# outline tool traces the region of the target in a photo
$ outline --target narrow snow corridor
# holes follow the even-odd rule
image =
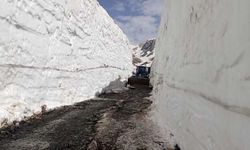
[[[0,0],[0,150],[174,150],[250,150],[250,144],[250,0]]]

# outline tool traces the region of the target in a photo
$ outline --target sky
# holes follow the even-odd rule
[[[124,32],[127,36],[132,44],[138,44],[148,39],[155,38],[157,34],[158,29],[160,22],[160,16],[162,11],[163,1],[165,0],[98,0],[100,4],[104,7],[109,14],[111,16]]]

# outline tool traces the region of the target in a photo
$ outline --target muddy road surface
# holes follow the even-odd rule
[[[149,99],[151,89],[146,86],[136,86],[136,88],[125,91],[121,93],[104,94],[95,99],[83,102],[70,106],[66,106],[44,113],[42,116],[33,118],[22,122],[17,126],[8,127],[8,128],[0,130],[0,150],[120,150],[158,150],[156,149],[162,150],[166,149],[166,145],[154,130],[153,123],[147,119],[147,114],[152,103]]]

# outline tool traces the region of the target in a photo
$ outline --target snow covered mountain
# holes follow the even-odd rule
[[[0,3],[0,100],[0,127],[6,123],[10,123],[15,119],[19,120],[41,110],[41,106],[45,105],[49,108],[53,108],[58,106],[71,104],[88,99],[93,97],[111,82],[117,79],[126,80],[133,70],[131,49],[127,38],[103,8],[99,4],[96,0],[37,0],[33,1],[27,0],[2,0]]]
[[[239,1],[233,0],[207,0],[203,1],[191,0],[167,0],[165,4],[165,12],[163,13],[161,25],[156,45],[156,54],[153,66],[154,85],[155,112],[154,117],[163,129],[162,131],[167,131],[165,135],[174,135],[175,141],[185,150],[249,150],[250,144],[250,69],[250,17],[250,0],[244,0]]]
[[[136,66],[141,66],[141,65],[150,67],[151,66],[155,55],[154,52],[155,45],[156,39],[150,39],[145,42],[133,47],[133,64]]]

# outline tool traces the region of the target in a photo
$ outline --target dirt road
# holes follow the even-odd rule
[[[138,150],[157,149],[161,150],[166,149],[166,146],[157,135],[152,127],[154,125],[147,118],[146,116],[152,102],[148,98],[150,95],[151,89],[145,86],[137,86],[135,89],[116,94],[110,94],[100,95],[99,98],[79,103],[72,106],[65,106],[49,112],[44,113],[41,118],[31,119],[25,122],[20,123],[19,127],[10,127],[6,129],[0,130],[0,150],[68,150],[114,150],[118,149],[133,150],[133,149]]]

